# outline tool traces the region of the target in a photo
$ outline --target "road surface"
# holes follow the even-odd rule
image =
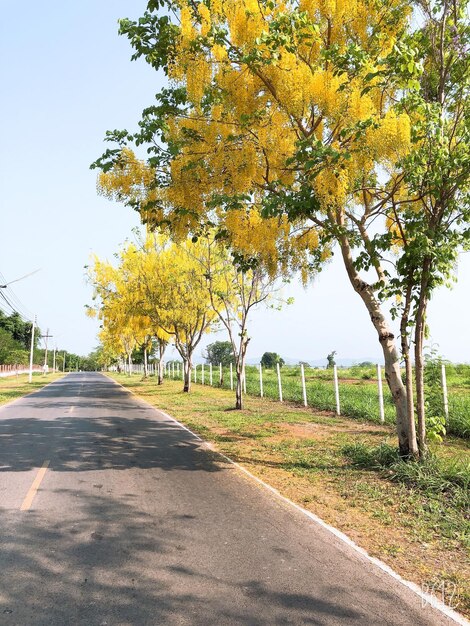
[[[72,374],[0,410],[0,626],[119,626],[194,625],[199,626],[356,625],[448,625],[456,623],[439,611],[422,603],[422,599],[319,525],[214,454],[193,435],[101,374]]]

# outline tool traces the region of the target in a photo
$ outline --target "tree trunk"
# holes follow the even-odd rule
[[[132,353],[129,353],[128,356],[128,375],[131,376],[132,372]]]
[[[147,378],[148,376],[148,358],[147,349],[145,346],[144,351],[144,378]]]
[[[243,410],[243,398],[242,381],[243,369],[240,368],[237,362],[236,373],[236,404],[235,408],[238,410]]]
[[[424,386],[424,360],[423,355],[426,315],[428,300],[427,296],[429,281],[429,276],[431,261],[429,257],[426,257],[423,262],[422,273],[420,285],[420,292],[415,323],[415,370],[416,392],[417,399],[416,401],[418,428],[418,439],[419,455],[422,460],[427,454],[426,436],[425,407]]]
[[[396,412],[396,426],[400,456],[407,458],[412,454],[413,446],[408,427],[407,393],[401,377],[399,352],[396,347],[395,338],[382,311],[371,286],[361,279],[355,268],[349,244],[346,237],[341,237],[341,250],[343,259],[351,284],[363,301],[368,311],[373,325],[376,330],[383,353],[385,364],[385,375],[393,400]]]
[[[185,358],[184,360],[183,358],[184,381],[184,386],[183,391],[189,393],[191,389],[191,370],[192,372],[191,362],[189,359]]]
[[[401,346],[402,356],[405,362],[406,386],[407,408],[407,415],[409,439],[410,456],[417,458],[418,454],[418,448],[416,436],[415,418],[414,411],[413,384],[413,372],[409,344],[409,336],[408,329],[411,293],[411,289],[408,289],[406,296],[405,306],[401,320],[400,326]]]
[[[246,353],[249,339],[247,339],[242,340],[240,345],[240,349],[236,355],[235,363],[237,380],[236,381],[236,410],[243,410],[243,380],[245,373],[245,367]]]
[[[416,391],[417,401],[416,399],[418,430],[418,439],[419,455],[421,459],[425,457],[427,449],[426,444],[425,404],[424,391],[424,371],[423,348],[423,338],[424,334],[423,330],[424,322],[417,322],[415,332],[415,369]]]
[[[163,341],[159,339],[158,341],[159,345],[159,352],[158,375],[158,385],[162,385],[164,380],[164,356],[166,348],[166,342]]]
[[[420,302],[416,318],[415,335],[415,370],[416,392],[417,399],[416,401],[418,428],[418,439],[419,455],[421,459],[425,457],[427,452],[426,439],[425,407],[424,386],[424,361],[423,356],[424,328],[425,324],[424,317],[425,303]]]

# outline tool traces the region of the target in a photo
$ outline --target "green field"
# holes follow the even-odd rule
[[[354,366],[349,368],[338,368],[341,414],[350,417],[379,423],[380,419],[376,368]],[[446,365],[449,400],[449,417],[447,433],[461,437],[470,438],[470,365]],[[333,370],[306,368],[305,373],[308,405],[320,410],[335,411],[336,406],[333,376]],[[302,391],[300,367],[290,367],[284,366],[281,370],[283,400],[302,403]],[[263,373],[263,389],[265,398],[279,399],[277,371],[265,369]],[[246,370],[246,388],[249,395],[260,396],[259,369],[254,366],[248,366]],[[395,413],[390,392],[384,378],[383,380],[384,410],[386,423],[391,424],[395,423]],[[230,372],[228,368],[223,368],[223,388],[230,389]],[[219,386],[219,368],[213,368],[213,386]],[[209,367],[205,365],[205,384],[209,384]],[[197,382],[201,383],[201,365],[197,365]]]

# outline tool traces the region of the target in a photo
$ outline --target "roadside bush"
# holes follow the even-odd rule
[[[444,496],[453,500],[454,505],[463,510],[467,510],[470,506],[470,461],[439,459],[431,453],[424,462],[406,462],[400,459],[396,448],[387,444],[382,444],[378,446],[369,446],[363,443],[356,443],[343,446],[341,452],[353,465],[365,469],[382,471],[384,476],[390,480],[404,484],[410,488],[417,489],[429,496]]]

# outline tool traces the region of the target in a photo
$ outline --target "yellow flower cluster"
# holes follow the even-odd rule
[[[289,234],[289,226],[285,218],[280,219],[274,218],[266,219],[261,217],[259,211],[255,206],[249,209],[231,210],[223,217],[223,223],[230,234],[230,243],[236,251],[242,253],[248,257],[256,257],[261,259],[267,267],[276,268],[278,257],[278,247]]]
[[[411,129],[409,116],[403,113],[397,114],[393,109],[389,109],[383,117],[378,119],[377,127],[371,128],[367,133],[365,140],[367,147],[375,160],[383,160],[387,164],[393,165],[395,162],[406,154],[410,147],[410,135]]]
[[[101,172],[98,178],[98,193],[112,199],[123,197],[130,199],[141,199],[147,196],[148,190],[154,179],[154,171],[144,161],[137,159],[133,151],[125,147],[121,153],[120,157],[112,169],[107,172]]]
[[[323,116],[327,117],[333,114],[337,110],[341,100],[338,90],[345,80],[343,77],[334,75],[330,70],[318,69],[311,77],[309,88],[309,93],[313,103],[319,110]]]
[[[206,36],[210,30],[211,26],[211,17],[210,12],[208,8],[205,4],[201,2],[198,7],[198,12],[201,19],[201,35]]]
[[[359,121],[364,121],[376,115],[377,110],[371,97],[367,94],[361,94],[360,86],[353,85],[347,92],[345,119],[344,125],[357,123]]]
[[[231,39],[236,46],[242,47],[253,44],[266,28],[266,24],[258,2],[255,0],[233,0],[229,2],[225,2],[225,8],[230,31],[230,35]]]
[[[319,172],[313,182],[313,187],[317,196],[325,208],[341,208],[345,206],[350,185],[350,180],[346,168],[336,168],[330,167]]]
[[[198,53],[193,55],[187,72],[186,73],[186,84],[188,99],[197,106],[201,101],[205,89],[210,83],[212,76],[211,66],[207,61],[202,54]]]

